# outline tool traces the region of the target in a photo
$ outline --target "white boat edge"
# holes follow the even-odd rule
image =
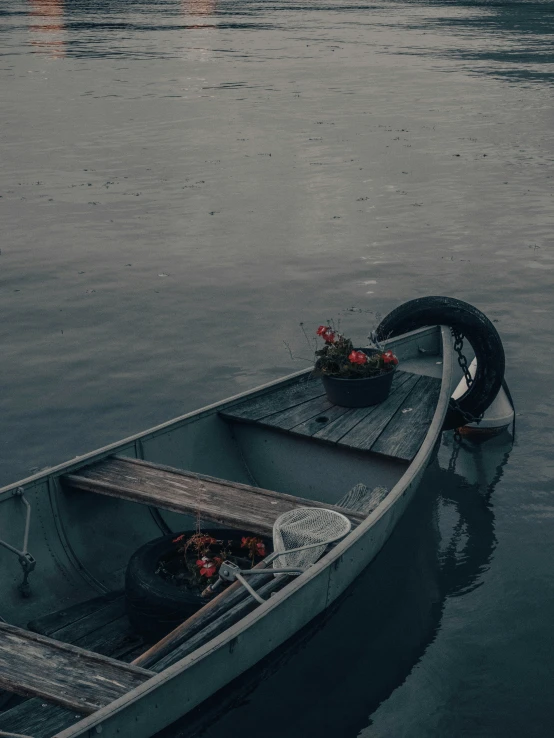
[[[482,419],[479,423],[473,423],[467,424],[464,428],[471,432],[478,433],[499,433],[503,430],[509,428],[512,424],[514,420],[515,414],[513,405],[505,389],[502,385],[497,396],[486,411]],[[468,390],[467,379],[463,376],[452,395],[452,399],[458,399]],[[477,361],[475,357],[469,367],[469,372],[473,378],[477,367]]]

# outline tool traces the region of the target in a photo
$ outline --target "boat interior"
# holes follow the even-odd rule
[[[326,507],[344,513],[355,528],[382,501],[410,466],[427,435],[441,390],[442,341],[439,327],[420,330],[389,342],[400,360],[389,398],[377,406],[350,409],[330,404],[320,381],[306,371],[194,413],[0,490],[0,539],[10,545],[0,547],[0,563],[3,573],[0,625],[0,734],[48,738],[101,708],[195,650],[257,606],[242,587],[232,584],[179,628],[179,636],[156,644],[148,643],[132,629],[125,613],[124,578],[129,557],[144,543],[167,533],[195,529],[198,521],[271,537],[274,522],[283,513],[298,507]],[[287,578],[256,577],[260,590],[286,586]]]

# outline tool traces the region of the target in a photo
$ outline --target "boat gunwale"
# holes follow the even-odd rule
[[[213,639],[182,659],[116,700],[58,733],[52,738],[76,738],[83,735],[119,712],[142,699],[187,670],[214,652],[224,647],[247,630],[272,610],[280,606],[296,592],[329,568],[347,552],[355,542],[367,534],[388,511],[394,506],[425,468],[442,431],[442,427],[450,399],[453,362],[451,331],[448,326],[437,326],[440,330],[442,341],[442,368],[441,389],[433,417],[422,445],[414,458],[390,492],[365,520],[307,571],[292,581],[283,589],[238,622]],[[404,338],[415,333],[420,333],[421,329],[399,337]],[[328,594],[324,609],[331,603]]]

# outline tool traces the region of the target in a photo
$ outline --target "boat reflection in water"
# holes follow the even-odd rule
[[[66,45],[63,0],[28,0],[31,38],[30,43],[39,52],[46,53],[53,58],[59,59],[66,56]]]
[[[204,738],[258,734],[262,720],[264,738],[319,736],[355,736],[369,724],[369,716],[404,682],[437,635],[448,598],[463,595],[478,587],[490,563],[496,544],[491,497],[510,455],[510,437],[507,432],[482,444],[455,441],[452,433],[445,434],[437,458],[428,468],[417,495],[377,558],[349,589],[335,606],[269,658],[214,696],[209,718],[206,704],[160,734],[160,738],[184,738],[201,731]],[[212,721],[206,730],[206,719]]]

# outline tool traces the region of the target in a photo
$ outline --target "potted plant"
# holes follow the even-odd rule
[[[201,530],[197,526],[197,530],[167,535],[149,542],[137,550],[130,559],[126,572],[125,593],[127,615],[133,627],[150,641],[161,638],[205,604],[212,595],[208,586],[216,582],[221,563],[227,559],[239,565],[241,569],[252,567],[270,553],[270,541],[232,529],[217,529]]]
[[[365,407],[377,404],[385,400],[389,395],[395,370],[399,362],[397,358],[391,350],[384,350],[376,341],[372,347],[362,348],[355,348],[353,342],[328,325],[320,325],[315,334],[324,340],[324,347],[316,351],[315,374],[321,377],[328,398],[333,404],[346,407]]]

